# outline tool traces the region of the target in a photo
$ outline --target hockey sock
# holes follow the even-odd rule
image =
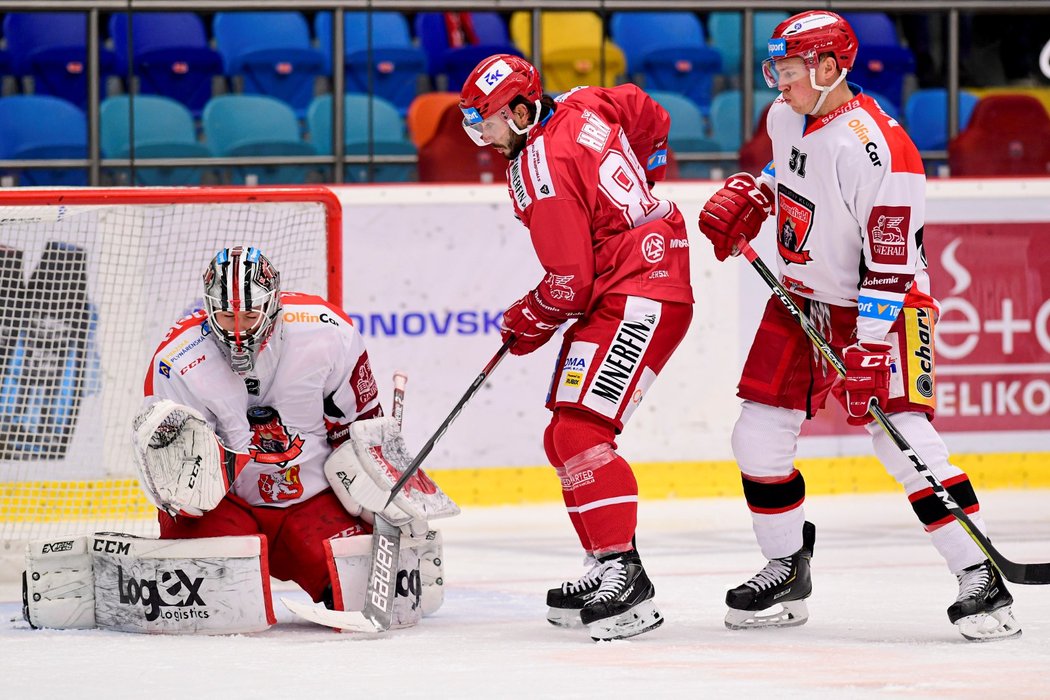
[[[585,552],[594,552],[592,547],[578,509],[571,483],[567,476],[564,464],[558,456],[553,443],[554,427],[561,415],[557,412],[544,433],[544,448],[551,463],[555,469],[561,485],[561,494],[571,523]]]
[[[764,556],[770,559],[781,558],[795,553],[802,545],[802,527],[805,517],[803,505],[805,498],[805,482],[800,472],[794,469],[789,475],[782,477],[758,477],[742,474],[744,495],[751,512],[755,534]]]
[[[638,493],[637,483],[629,464],[607,444],[601,444],[580,454],[565,463],[566,477],[571,484],[579,515],[596,556],[613,552],[621,552],[631,549],[637,521],[637,509]]]

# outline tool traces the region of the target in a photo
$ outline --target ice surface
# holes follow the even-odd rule
[[[473,509],[438,524],[444,532],[447,588],[444,608],[417,627],[376,636],[341,634],[299,621],[277,601],[278,625],[261,634],[229,637],[154,637],[102,631],[36,631],[22,622],[14,589],[5,590],[0,607],[0,655],[6,662],[0,685],[2,698],[158,698],[162,694],[190,698],[344,698],[371,695],[402,698],[665,698],[1050,698],[1050,587],[1011,586],[1024,635],[1012,640],[980,644],[963,641],[944,613],[958,589],[901,494],[809,498],[806,513],[817,525],[810,622],[797,628],[732,632],[723,627],[724,593],[763,566],[742,499],[642,502],[637,542],[667,621],[660,629],[630,640],[595,645],[583,629],[558,629],[545,622],[545,589],[583,572],[581,555],[564,511],[556,506]],[[999,491],[982,493],[983,511],[996,547],[1015,561],[1050,561],[1050,491]]]

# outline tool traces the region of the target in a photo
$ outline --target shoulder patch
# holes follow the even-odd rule
[[[585,110],[580,114],[583,121],[576,139],[577,142],[599,153],[603,152],[611,132],[610,126],[600,119],[598,115],[589,110]]]
[[[539,136],[525,153],[528,163],[529,172],[532,182],[535,196],[539,200],[556,195],[554,184],[548,164],[544,136]]]

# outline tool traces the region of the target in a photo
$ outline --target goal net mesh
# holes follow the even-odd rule
[[[201,307],[202,274],[211,256],[223,247],[241,244],[260,247],[281,272],[283,289],[329,296],[329,276],[338,274],[339,261],[328,259],[332,217],[328,198],[303,194],[303,201],[247,201],[216,196],[217,202],[179,201],[179,190],[173,190],[168,203],[123,202],[111,192],[103,203],[18,206],[0,196],[0,555],[21,557],[25,540],[105,530],[156,535],[156,514],[138,487],[130,446],[131,422],[141,403],[145,373],[164,371],[149,362],[166,332],[177,319]]]

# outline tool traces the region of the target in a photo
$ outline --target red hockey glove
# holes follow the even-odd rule
[[[735,248],[741,235],[749,241],[756,236],[763,222],[773,211],[773,191],[765,184],[760,185],[751,174],[741,172],[729,177],[722,188],[713,195],[704,206],[699,217],[699,229],[713,244],[717,261],[723,261],[731,255],[737,255]]]
[[[869,403],[874,401],[884,408],[888,399],[891,366],[890,343],[878,341],[868,341],[863,343],[858,343],[846,348],[843,353],[843,359],[846,369],[844,388],[846,409],[848,414],[847,421],[852,425],[864,425],[869,421],[868,414]]]
[[[524,355],[530,353],[543,345],[551,338],[563,321],[551,317],[540,310],[533,298],[534,292],[529,292],[505,311],[501,323],[501,335],[504,342],[512,335],[517,338],[510,348],[511,355]]]

